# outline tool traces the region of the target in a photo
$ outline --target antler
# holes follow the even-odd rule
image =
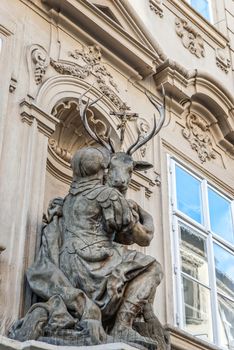
[[[102,98],[104,94],[103,94],[96,99],[90,103],[89,104],[90,99],[88,97],[88,99],[84,104],[82,99],[92,87],[92,86],[87,90],[81,95],[80,94],[79,100],[80,116],[83,123],[85,129],[92,139],[96,141],[98,143],[106,148],[111,153],[115,153],[112,141],[110,137],[110,128],[109,126],[108,131],[107,142],[102,139],[98,134],[95,129],[94,131],[90,128],[87,117],[87,111],[90,107],[96,103]]]
[[[150,97],[146,91],[145,93],[149,100],[157,110],[159,112],[160,116],[159,122],[157,124],[156,122],[156,118],[154,113],[154,123],[153,127],[151,131],[144,139],[140,140],[140,135],[138,135],[138,138],[135,143],[134,143],[130,146],[126,152],[127,154],[131,155],[137,150],[145,144],[158,133],[161,129],[165,120],[165,91],[163,85],[162,85],[163,105],[160,109],[154,100],[153,100],[151,96]]]

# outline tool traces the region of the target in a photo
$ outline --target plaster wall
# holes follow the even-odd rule
[[[150,67],[144,67],[144,71],[137,68],[138,61],[143,60],[143,51],[132,48],[132,57],[128,57],[124,60],[119,49],[118,54],[111,50],[104,40],[98,40],[98,34],[93,36],[71,18],[39,1],[2,0],[0,15],[0,34],[3,39],[3,47],[0,57],[0,70],[4,84],[0,84],[1,99],[0,104],[0,172],[1,176],[0,189],[0,219],[1,225],[0,246],[7,248],[0,256],[0,296],[1,333],[5,334],[11,322],[24,314],[31,302],[31,295],[24,277],[25,270],[32,262],[39,244],[42,216],[46,210],[49,200],[56,196],[64,196],[67,192],[72,171],[68,168],[61,170],[65,177],[64,181],[49,170],[48,163],[48,140],[60,122],[52,113],[53,108],[60,100],[76,98],[96,80],[93,74],[84,79],[59,73],[49,63],[38,84],[35,78],[35,63],[32,58],[32,48],[37,49],[56,62],[63,60],[75,64],[78,60],[68,54],[76,49],[81,50],[97,43],[101,49],[101,61],[111,75],[118,89],[117,96],[130,107],[130,111],[137,113],[151,124],[155,109],[149,102],[143,91],[149,91],[158,103],[162,103],[160,84],[164,83],[166,91],[166,122],[159,136],[155,137],[147,146],[145,158],[139,150],[134,156],[136,160],[144,160],[154,163],[154,169],[142,174],[134,173],[128,197],[138,201],[152,214],[155,222],[156,234],[151,246],[143,250],[157,258],[163,266],[165,276],[158,290],[154,308],[162,323],[175,324],[175,312],[174,308],[172,243],[170,219],[170,200],[167,159],[168,155],[173,156],[190,166],[209,179],[211,183],[234,197],[234,184],[233,171],[234,157],[232,133],[234,129],[233,102],[229,95],[233,95],[234,88],[233,69],[233,5],[229,0],[216,2],[215,13],[217,24],[214,28],[188,7],[184,1],[165,0],[161,6],[163,10],[163,17],[159,17],[150,7],[150,2],[141,0],[129,0],[149,32],[156,40],[164,51],[164,60],[158,59],[157,68],[152,60]],[[209,124],[208,130],[215,158],[202,163],[198,155],[181,133],[186,127],[186,119],[190,109]],[[189,21],[193,17],[192,25],[204,40],[205,56],[199,58],[184,47],[179,36],[175,32],[175,17],[184,18]],[[106,95],[98,106],[98,111],[115,129],[118,121],[109,112],[117,109],[113,101]],[[231,57],[231,65],[226,72],[216,65],[217,48],[221,49],[225,57]],[[135,122],[131,122],[126,133],[125,148],[138,137]],[[217,85],[203,75],[189,75],[193,70],[204,71],[217,80]],[[171,63],[163,67],[167,58],[180,63],[184,68],[179,69]],[[90,93],[91,98],[99,95],[97,84]],[[134,57],[136,64],[131,66],[129,62]],[[110,34],[117,35],[110,25]],[[225,22],[218,21],[225,16]],[[132,28],[128,22],[125,28]],[[122,40],[126,39],[122,32]],[[155,54],[152,49],[150,55]]]

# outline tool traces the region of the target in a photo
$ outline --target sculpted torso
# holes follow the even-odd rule
[[[22,340],[37,339],[51,343],[56,339],[56,344],[67,345],[83,345],[85,340],[88,346],[104,342],[123,341],[140,345],[145,349],[157,349],[157,340],[137,331],[134,327],[135,320],[140,318],[145,325],[154,323],[161,329],[152,308],[156,289],[162,278],[161,266],[153,257],[128,249],[127,245],[135,243],[141,246],[148,246],[153,237],[154,229],[152,216],[135,202],[125,198],[133,170],[144,170],[151,167],[150,163],[133,161],[131,154],[144,143],[134,144],[128,152],[113,153],[113,148],[94,134],[88,127],[86,113],[87,108],[81,100],[80,111],[81,117],[90,136],[106,147],[88,147],[77,151],[72,160],[73,178],[69,193],[64,199],[56,199],[51,203],[48,214],[48,225],[43,229],[41,249],[34,263],[27,272],[27,278],[32,291],[43,301],[33,305],[23,319],[13,325],[10,334],[12,338]],[[156,130],[156,122],[148,138],[154,137]],[[105,170],[108,170],[107,183],[104,179]]]

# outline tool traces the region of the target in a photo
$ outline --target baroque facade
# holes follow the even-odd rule
[[[25,271],[32,264],[39,249],[43,214],[52,198],[66,195],[72,178],[70,161],[75,151],[93,143],[80,121],[78,98],[88,89],[88,97],[93,100],[102,95],[89,117],[90,124],[101,135],[105,135],[108,127],[112,128],[112,138],[118,143],[118,135],[124,116],[127,120],[123,148],[128,148],[138,136],[143,139],[148,133],[153,121],[154,109],[144,92],[151,95],[158,104],[162,104],[162,85],[166,96],[166,120],[159,134],[147,145],[136,151],[135,159],[152,162],[155,167],[142,173],[134,171],[128,195],[153,215],[156,232],[150,247],[140,249],[156,258],[163,266],[164,278],[158,288],[154,306],[156,314],[169,333],[172,349],[234,349],[234,339],[234,127],[234,4],[232,0],[75,0],[2,0],[0,6],[0,68],[1,74],[0,95],[0,193],[1,197],[0,274],[0,329],[3,345],[11,323],[24,315],[33,302],[33,296],[25,279]]]

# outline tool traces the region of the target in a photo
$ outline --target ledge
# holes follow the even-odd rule
[[[46,113],[38,108],[35,104],[31,103],[30,102],[29,100],[25,99],[20,104],[21,111],[20,113],[22,122],[26,122],[28,125],[32,125],[34,119],[36,119],[37,123],[38,130],[46,136],[48,137],[55,131],[55,127],[59,121],[58,119],[53,116]]]
[[[66,0],[58,2],[57,0],[43,0],[43,3],[47,5],[51,9],[58,11],[79,27],[83,29],[125,62],[135,69],[138,73],[144,77],[154,73],[156,70],[156,65],[162,62],[161,58],[162,54],[160,49],[158,53],[151,44],[145,43],[145,44],[136,39],[119,25],[106,16],[96,7],[87,1],[81,0]]]
[[[172,350],[220,350],[220,348],[213,344],[207,341],[201,339],[192,335],[185,331],[180,329],[180,328],[169,325],[166,325],[165,328],[169,333],[170,335],[171,346]]]
[[[123,343],[116,343],[104,344],[93,346],[61,346],[51,345],[46,343],[33,340],[31,340],[23,342],[16,341],[3,336],[0,336],[0,350],[59,350],[113,350],[136,350],[136,348]]]

